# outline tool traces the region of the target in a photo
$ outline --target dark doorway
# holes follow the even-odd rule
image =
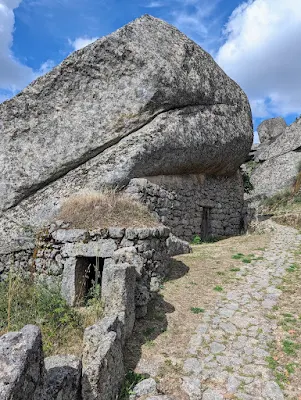
[[[104,259],[97,257],[78,257],[76,262],[75,285],[75,289],[76,303],[79,305],[84,303],[88,299],[93,297],[95,291],[101,287],[102,276],[104,264]]]
[[[204,240],[208,239],[210,235],[210,218],[211,208],[207,207],[203,207],[203,211],[201,229],[201,239]]]

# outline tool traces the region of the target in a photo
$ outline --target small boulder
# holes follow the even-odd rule
[[[129,398],[132,400],[134,400],[140,397],[145,395],[152,394],[154,395],[157,394],[157,386],[156,381],[152,378],[147,378],[149,379],[145,379],[140,382],[134,387],[132,392],[133,392],[132,396]]]

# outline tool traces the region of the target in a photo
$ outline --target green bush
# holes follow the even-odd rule
[[[242,171],[243,182],[244,188],[244,192],[248,194],[254,189],[253,185],[250,180],[250,176],[246,172]]]
[[[192,244],[199,245],[197,244],[201,244],[202,240],[200,236],[199,235],[195,235],[192,240]]]

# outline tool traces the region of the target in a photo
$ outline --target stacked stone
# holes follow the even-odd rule
[[[209,235],[219,237],[235,235],[241,233],[241,223],[243,204],[243,186],[241,177],[239,173],[230,177],[195,175],[169,176],[163,176],[144,179],[132,179],[126,190],[126,192],[147,205],[151,212],[164,224],[170,227],[173,234],[184,240],[191,241],[195,235],[201,235],[203,219],[203,212],[204,208],[210,208],[209,225]]]

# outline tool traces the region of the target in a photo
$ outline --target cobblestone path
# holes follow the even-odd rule
[[[238,279],[231,291],[225,293],[212,310],[205,314],[202,323],[197,329],[190,341],[187,352],[190,356],[184,361],[183,382],[182,387],[191,400],[213,400],[232,399],[247,400],[262,399],[279,400],[284,399],[283,393],[277,384],[267,364],[266,359],[269,354],[269,347],[274,338],[273,333],[276,328],[276,322],[268,317],[282,292],[277,287],[282,281],[287,269],[294,261],[294,252],[300,243],[301,235],[294,229],[269,222],[273,230],[271,243],[264,253],[263,260],[257,260],[243,266],[237,274]]]

